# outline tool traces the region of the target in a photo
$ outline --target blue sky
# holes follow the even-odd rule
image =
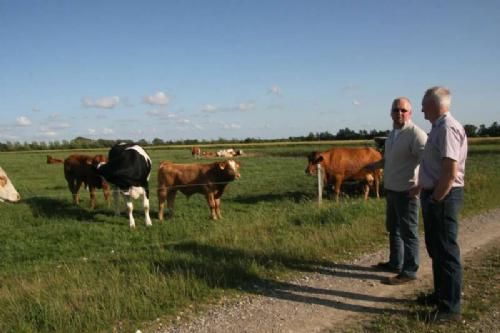
[[[427,88],[436,85],[447,85],[453,93],[452,112],[463,124],[487,125],[500,120],[497,100],[500,95],[500,2],[496,1],[250,1],[189,1],[50,1],[0,0],[0,141],[40,141],[69,140],[79,136],[92,138],[165,140],[235,138],[282,138],[326,131],[336,133],[340,128],[385,130],[391,127],[389,112],[391,101],[398,96],[409,96],[414,106],[414,121],[428,131],[430,127],[420,111],[421,97]]]

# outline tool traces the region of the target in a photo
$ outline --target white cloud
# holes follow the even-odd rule
[[[63,122],[59,122],[61,123],[52,123],[47,125],[41,128],[45,128],[49,130],[53,130],[69,128],[70,126],[70,124]]]
[[[90,135],[92,135],[96,134],[97,131],[94,129],[90,128],[87,130]]]
[[[277,96],[281,96],[282,94],[282,90],[279,86],[275,85],[274,85],[268,89],[268,94],[276,95]]]
[[[224,124],[224,129],[239,129],[242,127],[238,124],[234,124],[234,123],[232,124]]]
[[[168,112],[156,109],[152,109],[145,112],[147,116],[160,118],[161,119],[172,119],[177,117],[177,115],[173,113]]]
[[[143,99],[144,102],[151,105],[166,105],[169,103],[170,99],[170,97],[166,94],[165,93],[160,91],[151,96],[145,96]]]
[[[50,130],[40,130],[41,135],[44,136],[49,137],[53,137],[57,135],[57,132]]]
[[[117,96],[111,96],[109,97],[104,97],[97,99],[94,100],[88,97],[83,98],[82,101],[82,105],[87,108],[96,108],[111,109],[117,106],[120,102],[120,98]]]
[[[202,109],[201,111],[207,113],[213,113],[217,112],[217,107],[214,106],[209,104],[206,104]]]
[[[32,123],[30,119],[24,116],[23,116],[16,118],[16,123],[19,127],[20,126],[26,127],[31,125]]]
[[[237,109],[242,112],[250,111],[251,110],[255,108],[255,104],[251,102],[243,102],[245,103],[240,103]]]
[[[182,124],[187,125],[185,124],[189,124],[192,122],[188,119],[180,119],[176,122],[179,124]]]
[[[361,102],[357,100],[353,100],[352,104],[355,106],[360,106],[361,104]]]
[[[110,128],[105,128],[102,130],[103,134],[107,135],[109,134],[113,134],[114,132],[114,130]]]
[[[36,113],[42,111],[37,107],[33,107],[32,110],[32,112]]]

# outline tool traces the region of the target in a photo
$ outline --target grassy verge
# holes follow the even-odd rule
[[[499,326],[498,322],[500,311],[500,278],[498,274],[500,267],[500,247],[497,243],[478,251],[471,257],[465,258],[464,273],[464,283],[462,306],[462,323],[432,324],[426,323],[425,319],[433,308],[414,304],[408,309],[408,316],[394,315],[385,315],[377,317],[374,321],[362,326],[350,327],[344,332],[369,332],[373,333],[392,332],[403,332],[422,333],[426,332],[447,333],[498,332]]]

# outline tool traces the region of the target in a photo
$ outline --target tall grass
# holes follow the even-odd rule
[[[366,203],[358,197],[342,199],[340,203],[325,201],[320,207],[316,202],[315,179],[304,174],[307,152],[325,149],[325,144],[308,145],[247,147],[245,151],[249,156],[240,158],[242,178],[229,185],[222,199],[222,220],[215,222],[208,219],[209,211],[204,198],[198,194],[188,199],[181,195],[177,196],[174,217],[161,223],[156,220],[156,170],[161,160],[184,162],[192,161],[189,148],[149,150],[154,164],[151,185],[153,226],[147,229],[143,223],[142,207],[136,203],[136,231],[129,230],[126,216],[115,217],[99,195],[97,210],[89,210],[88,192],[82,191],[81,206],[73,206],[63,176],[62,165],[45,165],[45,154],[32,152],[0,155],[1,166],[6,170],[24,199],[19,204],[0,204],[0,331],[5,332],[93,332],[105,330],[128,330],[139,327],[141,322],[171,316],[194,304],[207,303],[225,294],[244,291],[255,292],[252,285],[271,281],[278,277],[314,269],[318,266],[344,260],[375,249],[386,243],[384,224],[384,200],[369,199]],[[496,197],[487,194],[499,192],[500,183],[496,176],[500,161],[500,146],[495,145],[472,146],[467,168],[466,204],[463,211],[466,215],[500,205]],[[70,152],[52,152],[55,157],[66,157]],[[105,151],[84,151],[91,154]]]

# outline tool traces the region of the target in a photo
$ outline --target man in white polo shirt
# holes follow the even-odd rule
[[[418,167],[422,157],[427,137],[426,133],[411,121],[412,107],[409,99],[405,97],[399,97],[393,101],[390,112],[393,123],[393,129],[390,133],[385,143],[384,156],[383,160],[378,162],[376,166],[384,168],[384,187],[386,191],[386,227],[389,234],[389,244],[390,250],[389,261],[378,263],[375,267],[382,270],[399,273],[382,281],[386,284],[395,285],[406,283],[416,279],[417,271],[419,267],[419,246],[418,225],[419,197],[409,192],[417,186],[418,172]]]

